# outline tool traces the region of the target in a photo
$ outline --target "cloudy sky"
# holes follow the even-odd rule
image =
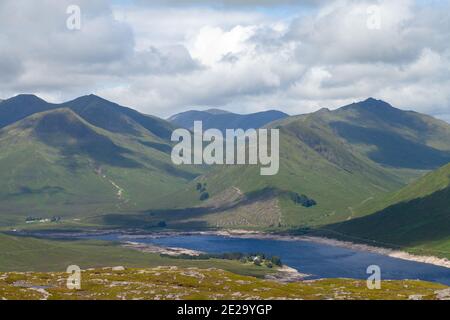
[[[85,94],[93,93],[138,110],[163,117],[191,108],[202,109],[217,107],[241,113],[277,108],[291,114],[310,112],[323,107],[333,108],[371,96],[385,100],[398,107],[428,113],[450,121],[450,1],[441,0],[318,1],[280,0],[225,0],[221,1],[191,0],[0,0],[0,99],[20,93],[34,93],[52,102],[60,102]],[[82,12],[80,30],[67,27],[67,7],[77,4]]]

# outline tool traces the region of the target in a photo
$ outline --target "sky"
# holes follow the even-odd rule
[[[33,93],[51,102],[60,102],[91,93],[146,113],[164,117],[190,109],[220,108],[239,113],[277,109],[292,114],[312,112],[324,107],[332,109],[370,97],[384,100],[399,108],[427,113],[450,122],[450,1],[430,0],[338,0],[334,1],[264,0],[154,0],[150,1],[138,0],[1,0],[0,8],[0,100],[22,93]],[[79,27],[73,28],[75,15],[68,8],[74,5],[80,9]]]

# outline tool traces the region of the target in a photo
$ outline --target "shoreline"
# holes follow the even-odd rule
[[[423,263],[448,268],[450,269],[450,260],[433,256],[419,255],[412,254],[405,251],[381,247],[377,247],[369,245],[334,239],[332,238],[312,236],[300,236],[278,235],[256,231],[236,230],[226,230],[222,231],[200,233],[203,234],[215,234],[221,236],[240,238],[271,240],[288,241],[308,241],[332,246],[367,252],[379,254],[399,259]]]
[[[171,247],[159,246],[150,244],[146,244],[135,242],[127,241],[123,243],[122,247],[137,250],[142,252],[151,253],[155,253],[175,257],[183,255],[195,256],[199,256],[205,252],[200,251],[177,247]]]
[[[182,255],[198,256],[205,253],[205,252],[183,248],[175,247],[168,247],[149,244],[146,244],[135,242],[128,241],[123,243],[122,247],[128,248],[142,252],[164,254],[172,257],[176,257]],[[287,265],[282,265],[281,267],[277,267],[274,273],[265,275],[265,279],[274,281],[282,283],[287,283],[301,281],[310,276],[309,274],[302,273],[298,271],[298,270]]]
[[[82,238],[87,235],[99,235],[120,234],[121,239],[129,239],[124,241],[132,242],[133,239],[170,236],[208,235],[229,237],[267,240],[290,241],[308,241],[327,245],[383,255],[403,260],[429,264],[450,269],[450,260],[445,258],[440,258],[435,256],[425,255],[418,255],[397,249],[393,249],[384,247],[378,247],[364,244],[324,237],[302,235],[304,236],[282,235],[257,231],[253,231],[238,229],[228,229],[230,230],[207,231],[174,231],[146,234],[144,232],[136,230],[131,231],[129,230],[100,230],[92,232],[81,232],[69,234],[64,232],[55,233],[50,237],[49,234],[21,232],[9,232],[16,235],[41,237],[46,238],[70,238],[78,237]]]

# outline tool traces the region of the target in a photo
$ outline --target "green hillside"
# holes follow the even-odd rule
[[[382,101],[370,99],[332,111],[323,109],[315,113],[288,118],[271,123],[267,126],[280,129],[280,170],[277,176],[261,177],[257,166],[221,166],[194,181],[191,186],[165,199],[178,209],[158,212],[158,219],[166,214],[175,223],[183,220],[188,225],[228,227],[254,227],[309,228],[353,219],[367,212],[360,209],[376,203],[392,192],[397,190],[426,173],[428,169],[435,168],[448,162],[450,158],[450,126],[442,121],[413,112],[399,110]],[[196,186],[199,182],[207,185],[208,200],[200,201]],[[313,199],[317,205],[304,206],[293,200],[298,198]]]
[[[387,203],[386,197],[430,170],[450,161],[450,126],[442,121],[413,112],[399,110],[382,101],[370,99],[332,111],[326,109],[310,114],[286,118],[270,123],[266,127],[280,129],[280,172],[274,176],[261,176],[259,166],[218,166],[206,168],[197,166],[174,166],[170,160],[171,144],[168,138],[173,126],[164,120],[142,114],[92,95],[82,97],[60,105],[49,104],[34,96],[16,96],[0,103],[0,111],[8,120],[0,130],[0,177],[4,183],[0,184],[0,226],[24,225],[26,217],[46,219],[59,216],[67,223],[80,219],[82,224],[112,227],[154,228],[163,225],[169,228],[247,228],[287,230],[307,230],[354,219],[380,210],[401,200],[415,200],[414,195],[407,199],[401,193]]]
[[[450,126],[446,122],[415,112],[397,109],[383,101],[370,98],[365,101],[352,104],[331,112],[324,110],[310,116],[311,120],[323,122],[332,129],[335,134],[348,143],[356,150],[375,162],[388,167],[419,170],[428,170],[436,168],[450,162]]]
[[[56,109],[33,115],[0,130],[0,177],[3,182],[0,187],[0,206],[1,216],[0,223],[4,225],[23,222],[26,217],[50,218],[54,216],[76,218],[114,212],[143,210],[152,207],[159,197],[178,189],[199,174],[196,168],[182,168],[173,166],[166,150],[171,148],[167,142],[152,135],[142,132],[137,136],[110,132],[91,125],[69,109]]]
[[[435,255],[450,258],[450,164],[427,175],[397,192],[387,196],[383,199],[360,209],[366,216],[342,223],[325,227],[344,236],[357,237],[354,239],[374,241],[380,245],[405,247],[415,252],[421,253],[426,252]]]
[[[136,135],[146,134],[151,135],[164,140],[169,140],[172,130],[175,128],[168,122],[153,116],[142,114],[135,110],[125,107],[119,105],[94,95],[89,95],[80,97],[71,101],[60,104],[55,104],[49,103],[34,95],[22,94],[0,102],[0,129],[34,114],[60,108],[69,108],[86,121],[93,125],[111,132]]]
[[[310,227],[345,220],[353,217],[355,209],[369,199],[399,188],[403,185],[404,178],[382,167],[374,162],[351,150],[347,144],[336,137],[330,129],[306,118],[301,117],[295,120],[273,124],[280,129],[280,172],[274,176],[261,176],[258,166],[220,166],[193,182],[190,188],[166,200],[180,208],[188,206],[200,206],[212,210],[185,210],[187,221],[206,221],[208,226],[233,227],[274,227],[291,228],[301,226]],[[316,201],[318,205],[306,207],[292,201],[292,195],[304,195]],[[198,182],[205,183],[211,199],[201,202],[195,187]],[[266,201],[265,205],[258,206],[262,201]],[[184,218],[182,214],[176,218]]]
[[[61,107],[68,107],[86,121],[93,125],[111,132],[136,135],[145,134],[149,134],[167,141],[169,140],[174,127],[170,123],[156,117],[140,113],[135,110],[125,107],[119,105],[94,95],[89,95],[61,104]]]

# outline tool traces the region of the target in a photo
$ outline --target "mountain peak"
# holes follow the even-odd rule
[[[369,98],[359,103],[365,106],[372,107],[378,107],[387,106],[393,108],[390,104],[382,100],[377,99],[370,97]]]
[[[109,109],[123,108],[117,104],[94,94],[88,94],[90,95],[85,95],[64,103],[62,105],[67,107],[74,108],[78,110],[83,110],[88,109],[93,107],[96,108],[100,108],[104,110]]]
[[[317,111],[317,113],[327,113],[331,112],[330,109],[329,109],[325,107],[322,108]]]
[[[355,102],[349,105],[345,106],[339,109],[346,110],[364,110],[370,112],[384,112],[401,111],[388,103],[382,100],[379,100],[371,97],[363,101]]]
[[[94,94],[88,94],[90,95],[85,95],[77,98],[71,101],[83,101],[102,102],[106,102],[113,103],[101,97]]]
[[[225,110],[214,108],[210,108],[212,109],[205,110],[204,112],[211,114],[217,115],[222,114],[228,114],[232,113]]]
[[[45,100],[44,100],[37,96],[33,94],[20,94],[3,101],[7,102],[6,101],[25,102],[29,102],[27,103],[33,102],[37,102],[46,103]]]
[[[281,116],[282,117],[286,117],[290,116],[286,113],[282,111],[274,109],[268,109],[270,110],[261,111],[256,113],[256,114],[260,113],[258,114],[276,114]]]
[[[47,102],[33,94],[21,94],[2,101],[0,111],[0,128],[7,126],[19,120],[23,119],[32,114],[44,111],[55,108],[55,105]]]
[[[95,94],[90,94],[85,96],[92,99],[94,99],[107,100]]]

